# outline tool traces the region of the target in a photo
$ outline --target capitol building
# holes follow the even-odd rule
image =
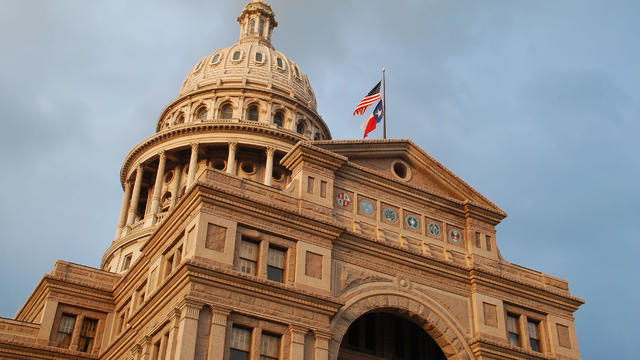
[[[270,39],[278,24],[271,6],[262,0],[251,0],[237,18],[240,34],[237,42],[203,57],[188,73],[175,99],[160,111],[153,134],[133,147],[124,159],[120,174],[123,196],[114,237],[103,256],[99,269],[58,260],[38,284],[13,319],[0,318],[0,359],[172,360],[273,359],[310,360],[403,359],[407,360],[536,359],[580,359],[573,314],[585,301],[572,295],[565,280],[510,263],[500,255],[496,227],[507,214],[408,139],[332,140],[330,129],[318,113],[314,91],[301,66],[274,47]]]

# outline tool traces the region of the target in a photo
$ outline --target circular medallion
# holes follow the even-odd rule
[[[435,237],[439,237],[441,233],[441,231],[440,227],[437,223],[433,222],[432,222],[428,225],[428,229],[430,234]]]
[[[386,220],[387,221],[392,223],[397,221],[397,214],[395,210],[391,208],[386,208],[383,212],[384,217]]]
[[[351,204],[351,200],[350,196],[347,193],[341,192],[337,194],[336,199],[337,202],[340,206],[345,207],[346,207]]]
[[[457,230],[455,229],[453,229],[449,231],[449,236],[452,242],[453,241],[454,243],[458,243],[460,242],[462,238],[462,234]]]
[[[414,230],[418,229],[419,225],[419,221],[415,216],[411,215],[409,215],[406,219],[407,226],[411,229]]]
[[[361,200],[360,207],[362,212],[367,215],[371,215],[374,211],[374,207],[372,203],[368,200],[363,200],[362,202]]]

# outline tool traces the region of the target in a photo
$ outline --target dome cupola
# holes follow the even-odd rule
[[[125,194],[113,244],[105,253],[102,267],[120,272],[126,271],[128,262],[135,260],[149,235],[171,214],[205,169],[215,169],[234,177],[261,183],[266,186],[281,190],[287,189],[291,180],[291,171],[279,163],[299,141],[330,140],[331,135],[328,128],[317,112],[316,99],[308,79],[299,66],[271,44],[272,31],[277,25],[273,11],[267,3],[261,0],[253,0],[246,5],[237,19],[240,25],[240,36],[235,44],[215,51],[204,57],[189,71],[176,98],[163,109],[156,125],[156,133],[136,145],[126,157],[121,170],[121,181]]]

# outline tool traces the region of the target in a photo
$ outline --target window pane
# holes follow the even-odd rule
[[[232,360],[248,360],[249,358],[249,352],[242,351],[234,349],[231,349],[230,351],[230,355],[229,359]]]
[[[529,336],[534,339],[538,339],[537,329],[538,325],[537,327],[538,324],[532,321],[528,321],[528,326]]]
[[[279,355],[279,341],[280,337],[278,336],[263,333],[261,340],[261,358],[264,357],[273,359],[277,359]]]
[[[233,115],[233,110],[231,106],[227,104],[228,105],[223,106],[221,113],[221,118],[224,119],[231,119]]]
[[[240,271],[247,274],[255,275],[256,273],[256,262],[244,259],[241,258],[239,262],[240,267]]]
[[[279,126],[282,127],[283,125],[283,118],[282,114],[278,112],[274,116],[274,123]]]
[[[240,256],[241,257],[250,260],[257,261],[258,257],[258,244],[256,243],[251,242],[247,241],[241,241]]]
[[[519,333],[517,323],[517,319],[515,316],[508,314],[507,317],[507,328],[508,332],[515,333]]]
[[[272,281],[283,282],[283,269],[277,268],[272,266],[268,266],[267,269],[267,279]]]
[[[230,348],[235,349],[248,352],[250,349],[251,331],[247,329],[234,326],[232,329],[231,345]]]
[[[248,120],[257,121],[258,119],[258,107],[256,106],[251,106],[247,111],[247,118]]]
[[[233,53],[233,55],[232,59],[234,60],[238,60],[240,59],[240,55],[241,55],[240,51],[237,51]]]
[[[73,331],[76,319],[76,315],[63,314],[61,318],[54,346],[64,348],[68,348],[70,344]]]
[[[282,269],[284,266],[285,251],[278,249],[270,247],[269,246],[267,265],[277,267]]]

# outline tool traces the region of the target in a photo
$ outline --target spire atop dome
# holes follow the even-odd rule
[[[241,14],[237,19],[240,24],[240,32],[239,41],[262,41],[271,46],[271,35],[272,31],[277,25],[274,14],[269,4],[263,0],[251,0],[244,8]]]

